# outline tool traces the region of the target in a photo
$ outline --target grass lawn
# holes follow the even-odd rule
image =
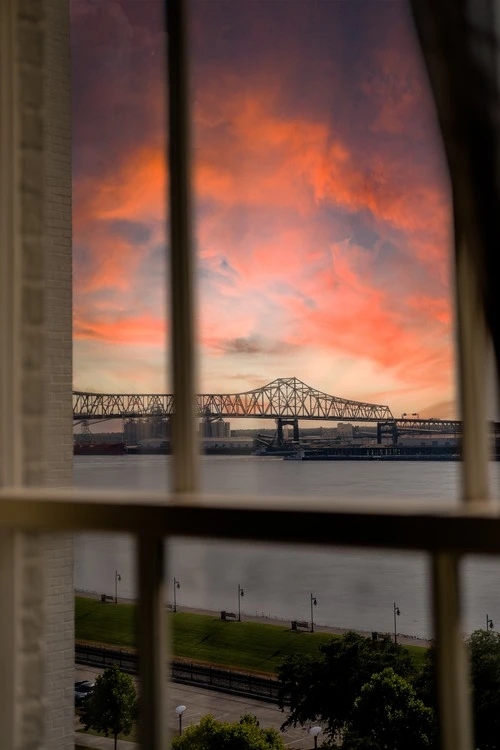
[[[285,627],[249,622],[226,622],[211,616],[178,612],[169,615],[169,623],[173,629],[173,652],[174,656],[231,668],[264,673],[273,673],[286,656],[296,653],[307,654],[317,653],[320,644],[328,642],[334,635],[322,633],[296,633]],[[94,642],[125,648],[135,648],[135,622],[136,604],[104,604],[94,599],[75,597],[76,619],[76,640]],[[416,646],[408,646],[414,657],[420,661],[426,649]]]

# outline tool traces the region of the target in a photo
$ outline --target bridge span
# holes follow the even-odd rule
[[[245,418],[296,420],[369,422],[383,422],[394,419],[390,407],[345,399],[330,395],[310,387],[296,378],[279,378],[260,388],[241,393],[227,394],[201,394],[196,397],[196,408],[200,418],[226,419]],[[76,391],[73,395],[73,419],[81,421],[117,418],[139,418],[155,416],[169,417],[174,413],[174,396],[170,394],[104,394],[80,392]]]
[[[377,427],[377,439],[380,444],[384,438],[391,438],[393,443],[397,443],[399,437],[405,434],[434,435],[438,434],[457,435],[461,433],[462,422],[454,420],[407,418],[396,419],[388,406],[339,398],[312,388],[295,377],[277,379],[266,385],[248,392],[229,394],[201,394],[196,397],[197,416],[206,420],[247,418],[277,420],[278,443],[283,442],[283,428],[287,423],[294,426],[294,441],[299,439],[299,420],[376,423]],[[153,417],[168,418],[174,414],[174,396],[170,394],[105,394],[74,391],[73,396],[73,418],[75,422],[88,423],[112,419],[129,419]]]

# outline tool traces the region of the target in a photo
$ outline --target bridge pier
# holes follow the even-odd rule
[[[298,443],[300,434],[299,431],[299,423],[298,419],[293,419],[279,418],[276,420],[277,428],[277,442],[278,446],[282,446],[284,443],[284,435],[283,428],[285,425],[289,425],[293,426],[293,440]]]
[[[377,444],[381,444],[383,435],[388,432],[392,436],[392,445],[398,445],[398,439],[399,435],[398,426],[395,420],[390,422],[377,422]]]

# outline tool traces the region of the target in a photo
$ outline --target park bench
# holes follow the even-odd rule
[[[103,603],[110,602],[114,602],[114,597],[110,595],[105,594],[101,594],[101,602]]]
[[[295,621],[291,621],[291,629],[295,631],[304,630],[308,630],[310,629],[310,625],[308,621],[304,621],[294,620]]]
[[[227,621],[228,620],[236,620],[238,616],[234,613],[225,611],[221,611],[221,620]]]

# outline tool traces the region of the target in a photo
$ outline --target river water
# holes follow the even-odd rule
[[[170,582],[174,576],[182,583],[176,594],[179,606],[236,611],[238,604],[238,583],[244,588],[245,596],[241,599],[242,613],[289,619],[310,619],[310,593],[316,595],[315,623],[371,631],[391,631],[393,627],[393,602],[397,603],[401,612],[398,622],[398,632],[424,638],[432,637],[429,602],[429,570],[427,557],[423,554],[301,547],[278,545],[202,541],[194,540],[171,540],[168,546]],[[296,505],[300,496],[324,497],[373,503],[391,501],[403,504],[416,500],[426,504],[435,500],[452,504],[459,502],[460,464],[450,462],[298,462],[256,457],[209,456],[201,458],[203,490],[209,493],[289,497]],[[118,596],[136,598],[133,540],[126,535],[84,534],[75,539],[75,588],[114,595],[115,571],[120,573]],[[74,478],[76,487],[137,490],[140,498],[140,491],[160,491],[169,486],[171,458],[162,456],[84,457],[75,457]],[[464,560],[464,594],[466,627],[468,632],[485,625],[486,612],[500,628],[500,559],[494,558]],[[492,484],[496,497],[500,497],[500,463],[491,464]],[[171,587],[167,587],[167,600],[171,601]]]

